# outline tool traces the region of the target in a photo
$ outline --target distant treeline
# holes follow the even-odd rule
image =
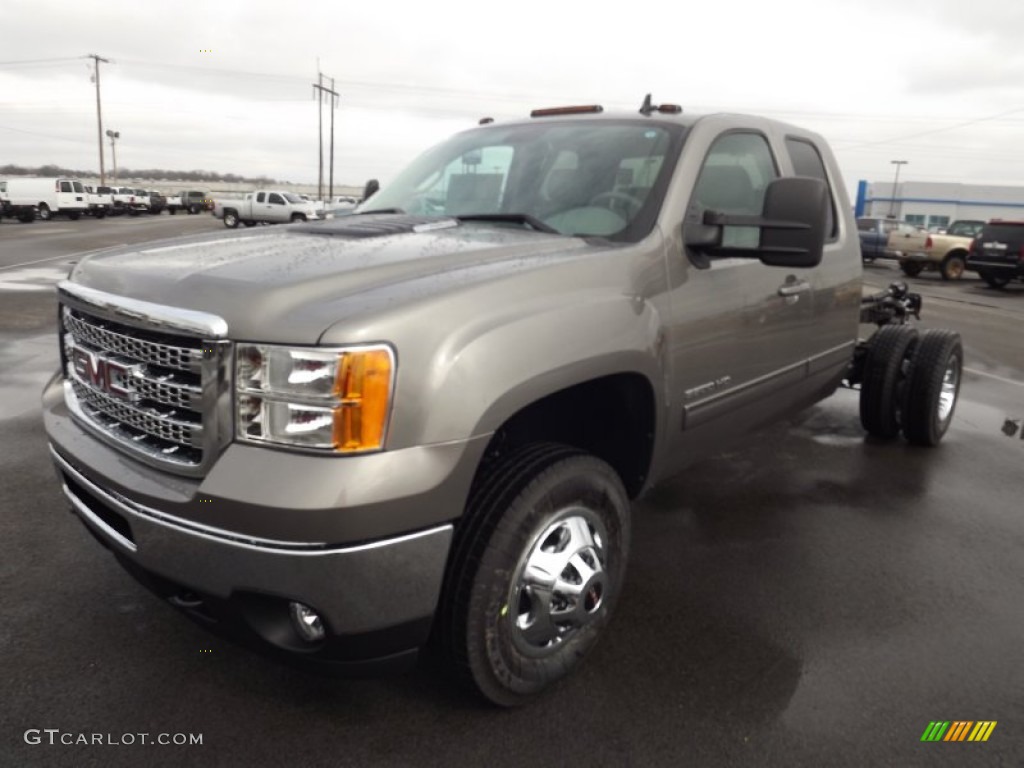
[[[258,177],[246,177],[235,174],[223,174],[211,171],[198,170],[186,171],[155,169],[131,169],[122,167],[117,169],[117,175],[119,179],[135,178],[153,180],[239,184],[244,183],[264,187],[285,182],[262,176]],[[48,177],[83,177],[94,178],[100,175],[96,172],[65,168],[54,165],[46,165],[34,168],[9,164],[0,166],[0,176],[21,175]]]

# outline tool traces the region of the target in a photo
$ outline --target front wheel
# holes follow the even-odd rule
[[[953,331],[931,329],[922,333],[911,360],[903,410],[902,428],[905,438],[914,445],[936,446],[949,428],[958,399],[962,370],[963,351],[959,334]]]
[[[454,543],[443,592],[438,632],[450,660],[467,683],[492,703],[506,707],[524,704],[573,670],[595,643],[607,624],[622,587],[627,560],[630,534],[629,500],[617,473],[605,461],[558,444],[533,444],[496,461],[475,483]]]
[[[915,277],[920,274],[923,269],[923,265],[920,262],[900,261],[900,268],[906,276]]]
[[[290,217],[290,223],[303,222],[307,221],[307,217],[304,214],[296,213]]]
[[[42,204],[38,206],[38,212],[40,220],[47,221],[51,220],[52,216],[52,212],[46,204]]]
[[[238,215],[232,211],[226,211],[223,217],[224,225],[228,228],[238,228],[240,221]]]

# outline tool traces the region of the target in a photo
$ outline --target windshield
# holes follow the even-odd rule
[[[300,203],[307,202],[303,198],[297,195],[290,193],[284,193],[283,196],[289,203]]]
[[[598,236],[633,242],[645,236],[654,224],[684,132],[683,126],[636,120],[566,121],[547,123],[541,120],[534,123],[474,130],[461,133],[421,155],[391,183],[360,206],[362,211],[395,209],[409,214],[447,216],[518,214],[530,216],[565,235]]]
[[[947,229],[947,234],[968,237],[975,237],[979,235],[983,227],[985,222],[981,221],[956,221]]]

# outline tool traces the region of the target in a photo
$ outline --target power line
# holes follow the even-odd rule
[[[991,121],[1015,113],[1024,112],[1024,107],[1018,107],[1013,109],[971,120],[960,122],[955,124],[888,139],[873,141],[861,142],[848,146],[835,148],[846,150],[868,146],[874,146],[895,143],[960,128]]]
[[[91,144],[91,142],[79,139],[75,139],[32,131],[28,131],[20,129],[4,126],[0,126],[0,130],[8,131],[47,138],[79,144]]]
[[[44,59],[24,60],[15,60],[0,62],[0,67],[8,67],[27,66],[43,64],[61,63],[81,60],[88,57],[68,57]]]

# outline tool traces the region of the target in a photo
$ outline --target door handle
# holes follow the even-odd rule
[[[797,296],[802,293],[810,290],[810,284],[804,280],[795,281],[787,282],[778,288],[778,295],[785,297]]]

